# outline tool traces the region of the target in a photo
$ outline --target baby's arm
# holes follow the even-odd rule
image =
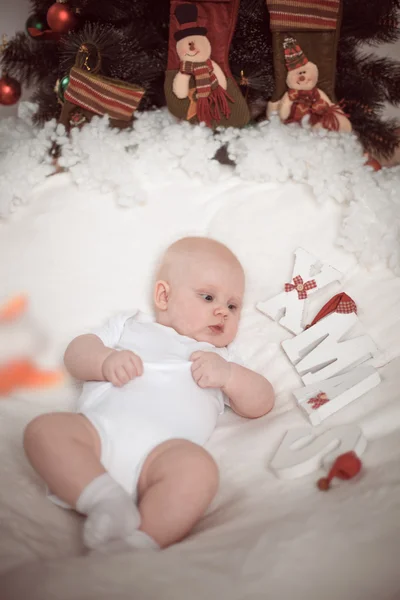
[[[117,350],[105,346],[99,337],[93,334],[86,334],[77,337],[69,344],[64,356],[64,362],[67,369],[70,374],[77,379],[84,381],[109,381],[118,387],[123,385],[137,376],[143,375],[143,367],[141,359],[135,354],[128,350]]]
[[[104,361],[114,350],[105,346],[99,337],[93,334],[85,334],[74,338],[67,348],[64,357],[64,363],[68,371],[74,378],[84,381],[106,381],[102,369]]]
[[[229,398],[231,407],[238,415],[248,418],[257,418],[263,416],[272,409],[274,402],[274,394],[272,386],[268,380],[259,374],[235,363],[227,361],[216,353],[199,351],[192,354],[191,359],[192,363],[192,375],[197,384],[203,388],[219,387]]]
[[[248,418],[257,418],[262,416],[269,412],[273,407],[274,403],[274,393],[271,383],[263,376],[253,371],[235,363],[229,363],[230,367],[230,373],[226,384],[222,387],[222,391],[229,397],[231,407],[238,415]]]

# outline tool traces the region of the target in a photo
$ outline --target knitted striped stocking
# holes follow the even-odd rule
[[[286,81],[287,71],[284,54],[284,40],[288,37],[294,37],[309,60],[317,65],[319,73],[318,86],[332,101],[336,102],[335,93],[336,57],[341,22],[342,0],[265,0],[270,14],[270,25],[272,33],[273,44],[275,83],[275,89],[271,99],[268,111],[276,110],[277,104],[287,90]]]

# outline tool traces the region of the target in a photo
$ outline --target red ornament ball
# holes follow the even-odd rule
[[[69,6],[66,4],[57,2],[48,9],[47,15],[47,22],[51,29],[55,32],[64,34],[68,32],[74,28],[77,21],[76,17]]]
[[[373,157],[369,157],[369,158],[365,164],[367,166],[373,167],[374,171],[378,171],[382,169],[382,167],[378,160]]]
[[[6,75],[0,78],[0,105],[8,106],[13,105],[17,103],[21,96],[21,86],[19,82],[15,79]]]
[[[328,478],[320,478],[317,483],[317,487],[322,491],[327,491],[330,487],[330,482]]]

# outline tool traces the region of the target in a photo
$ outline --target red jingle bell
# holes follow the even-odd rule
[[[21,96],[21,86],[19,82],[15,79],[6,75],[5,75],[0,78],[0,105],[9,106],[13,105],[17,103]]]
[[[63,34],[67,33],[71,30],[76,26],[77,21],[76,17],[69,6],[64,2],[59,0],[49,8],[47,14],[47,22],[52,31]]]

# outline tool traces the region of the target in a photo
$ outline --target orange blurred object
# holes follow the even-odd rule
[[[12,321],[23,315],[22,314],[26,311],[28,303],[27,297],[23,295],[20,295],[13,298],[6,302],[7,303],[0,308],[0,321]]]
[[[64,372],[60,369],[49,371],[40,369],[35,363],[34,359],[39,346],[35,340],[41,336],[27,314],[28,310],[28,299],[26,295],[20,294],[6,301],[0,308],[0,353],[1,357],[0,368],[0,396],[6,395],[17,389],[31,389],[52,387],[60,384],[64,379]]]
[[[47,371],[37,368],[32,361],[26,360],[15,360],[0,366],[0,395],[7,395],[16,389],[29,388],[44,388],[54,386],[60,384],[63,379],[63,375],[61,371]]]

